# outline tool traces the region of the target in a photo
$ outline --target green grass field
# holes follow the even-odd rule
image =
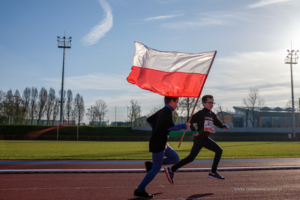
[[[114,160],[118,159],[125,160],[140,160],[151,159],[151,154],[148,150],[148,142],[97,142],[75,141],[34,141],[0,140],[0,160],[17,160],[30,159],[45,160],[52,159],[91,160]],[[299,157],[300,147],[300,142],[217,142],[223,150],[223,154],[222,158],[232,159],[235,158],[284,158]],[[177,148],[179,142],[169,142],[170,146],[179,154],[180,158],[184,158],[188,155],[193,144],[192,142],[183,142],[180,148]],[[196,159],[213,159],[214,153],[204,148],[203,148]]]

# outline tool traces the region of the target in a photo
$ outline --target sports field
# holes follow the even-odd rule
[[[140,160],[151,159],[151,154],[148,150],[148,142],[102,142],[80,141],[36,141],[0,140],[0,160],[7,160],[40,159],[45,160],[49,159],[54,160],[58,159],[85,160]],[[299,157],[300,147],[300,142],[217,142],[223,150],[222,158],[232,159],[235,158],[286,158]],[[188,155],[193,144],[192,142],[183,142],[179,148],[177,148],[179,142],[169,142],[170,146],[178,153],[181,158]],[[213,158],[214,154],[207,149],[203,148],[196,159],[208,159]]]

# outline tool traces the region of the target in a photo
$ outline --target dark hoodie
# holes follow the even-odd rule
[[[216,116],[215,113],[205,108],[203,108],[203,109],[199,111],[192,116],[191,123],[191,130],[194,131],[196,130],[194,126],[193,127],[193,123],[197,123],[198,128],[197,130],[199,134],[199,135],[194,137],[194,142],[195,142],[202,139],[207,139],[210,133],[209,131],[204,130],[205,119],[206,120],[208,120],[214,124],[212,125],[215,125],[221,128],[225,127],[226,126],[222,124]]]

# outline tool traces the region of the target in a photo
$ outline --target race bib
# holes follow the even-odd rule
[[[207,131],[211,133],[215,133],[213,121],[213,119],[209,117],[205,117],[204,127],[204,131]]]

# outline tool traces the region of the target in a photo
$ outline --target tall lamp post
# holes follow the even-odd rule
[[[62,48],[64,49],[63,52],[63,61],[62,76],[61,93],[60,110],[60,125],[62,125],[62,114],[63,110],[62,107],[63,109],[62,103],[63,105],[63,99],[64,83],[64,72],[65,56],[65,49],[67,48],[71,48],[71,41],[72,37],[66,38],[65,36],[61,37],[57,36],[58,48]]]
[[[285,62],[285,64],[290,64],[291,74],[291,84],[292,100],[292,115],[293,131],[293,137],[296,138],[295,127],[295,121],[294,104],[294,99],[293,82],[293,77],[292,64],[297,64],[298,62],[298,58],[299,58],[297,54],[299,51],[300,50],[294,51],[296,50],[287,50],[288,54],[286,57]]]

